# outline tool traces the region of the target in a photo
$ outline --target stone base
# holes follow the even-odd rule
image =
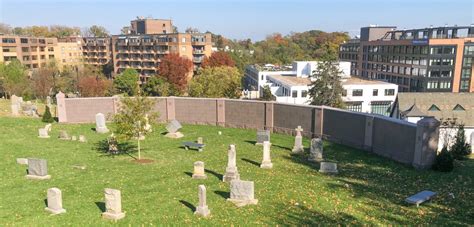
[[[38,136],[38,138],[50,138],[50,136]]]
[[[210,209],[209,211],[208,206],[202,206],[204,207],[198,206],[195,212],[194,213],[195,215],[199,215],[204,217],[208,217],[210,214]]]
[[[229,201],[233,203],[238,207],[242,207],[248,205],[256,205],[258,203],[258,199],[246,200],[241,200],[228,198],[227,201]]]
[[[293,154],[297,154],[304,153],[304,147],[293,147],[292,152]]]
[[[112,220],[117,220],[121,219],[125,217],[125,213],[121,212],[122,213],[115,213],[117,214],[113,213],[105,212],[103,213],[102,214],[102,218]]]
[[[51,179],[51,176],[50,175],[42,176],[30,175],[26,175],[27,180],[28,179],[37,180],[44,180]]]
[[[46,207],[45,210],[53,214],[54,215],[65,213],[66,213],[66,210],[65,209],[61,209],[57,210],[58,209],[52,209],[48,207]]]
[[[176,139],[177,138],[182,138],[184,136],[181,132],[178,132],[174,133],[167,133],[165,136],[165,137],[170,138]]]
[[[17,164],[26,165],[28,165],[28,159],[24,158],[17,158],[16,160]]]
[[[107,128],[96,128],[96,132],[98,133],[105,134],[103,133],[108,133],[109,131],[109,129]]]
[[[271,169],[273,167],[273,163],[269,162],[262,162],[260,166],[260,168],[267,169]]]
[[[193,174],[192,177],[194,179],[207,179],[207,175],[201,175]]]
[[[263,146],[263,143],[255,143],[256,146]]]
[[[326,171],[319,170],[320,173],[334,174],[338,174],[338,170],[330,171],[324,170]]]
[[[238,172],[226,172],[224,176],[223,177],[223,182],[231,182],[233,180],[240,180],[240,176]]]

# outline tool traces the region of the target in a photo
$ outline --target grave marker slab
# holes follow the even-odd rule
[[[231,182],[232,180],[236,180],[240,179],[240,174],[239,176],[238,170],[236,164],[236,149],[234,144],[233,144],[229,146],[228,155],[228,163],[226,169],[225,175],[223,177],[223,182]]]
[[[194,166],[192,178],[197,179],[207,179],[207,177],[205,173],[204,162],[200,161],[196,161],[195,163],[194,161]]]
[[[59,139],[64,140],[69,140],[72,138],[68,135],[67,131],[63,130],[60,130],[59,133]]]
[[[409,197],[405,200],[407,203],[414,204],[418,207],[420,204],[425,202],[429,200],[437,194],[437,193],[431,191],[425,190],[426,191],[422,191],[414,195]]]
[[[228,199],[227,200],[233,203],[237,206],[240,207],[252,204],[257,204],[258,200],[254,198],[254,182],[250,181],[232,180],[230,183],[230,198]]]
[[[17,164],[26,165],[28,165],[28,159],[26,158],[17,158],[16,160]]]
[[[47,191],[47,207],[44,209],[46,210],[49,212],[50,212],[55,215],[57,214],[66,213],[66,211],[62,206],[62,193],[60,189],[56,188],[49,188]]]
[[[321,162],[320,164],[320,168],[319,172],[323,173],[327,173],[336,174],[338,173],[337,167],[337,163],[329,162]]]
[[[256,145],[262,145],[264,141],[266,141],[270,142],[270,131],[268,130],[258,130],[257,132]]]
[[[48,130],[44,128],[40,128],[39,130],[38,128],[38,138],[50,138],[49,133],[48,135]]]
[[[300,127],[302,126],[299,126],[295,129],[296,133],[295,140],[293,150],[292,148],[292,153],[296,154],[304,152],[304,148],[302,142],[303,138],[302,137],[302,133],[300,133],[304,130]]]
[[[318,161],[322,161],[323,159],[323,143],[322,139],[318,138],[313,138],[311,141],[310,154],[308,160],[311,161],[315,162]]]
[[[199,205],[198,205],[194,214],[199,215],[204,217],[208,217],[210,215],[210,211],[207,205],[207,201],[206,188],[204,185],[199,185],[198,187]]]
[[[52,176],[48,175],[47,168],[47,161],[44,159],[38,159],[30,158],[32,159],[28,159],[28,175],[26,175],[26,178],[29,179],[36,179],[41,180],[50,179],[51,177]]]
[[[263,144],[263,159],[261,164],[260,167],[264,169],[270,169],[274,166],[273,165],[271,161],[271,153],[270,155],[271,149],[271,143],[268,141],[264,141]]]
[[[168,132],[165,136],[169,138],[180,138],[184,136],[180,131],[178,130],[182,128],[181,124],[176,120],[172,120],[166,127],[166,129]]]
[[[122,211],[121,198],[121,194],[120,190],[106,188],[104,191],[105,198],[105,202],[106,210],[102,215],[103,218],[113,220],[117,220],[121,219],[125,217],[125,213],[123,212]]]
[[[105,115],[101,113],[97,113],[95,117],[96,121],[96,132],[99,133],[103,134],[104,133],[108,133],[109,131],[109,130],[106,125]]]

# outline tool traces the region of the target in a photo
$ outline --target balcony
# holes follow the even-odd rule
[[[203,59],[202,57],[196,58],[197,57],[193,58],[193,62],[196,63],[201,63]]]
[[[204,54],[204,50],[202,49],[193,49],[193,54]]]

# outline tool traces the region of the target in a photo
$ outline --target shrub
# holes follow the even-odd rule
[[[465,159],[465,156],[469,155],[471,153],[471,149],[470,144],[466,142],[465,132],[464,127],[464,125],[459,125],[458,128],[454,144],[452,145],[451,150],[452,154],[455,159],[460,160]]]
[[[45,111],[42,117],[42,122],[50,123],[54,122],[54,119],[51,114],[49,106],[46,105]]]
[[[454,166],[454,158],[450,151],[449,153],[447,146],[446,148],[446,145],[436,157],[435,162],[433,166],[433,169],[441,172],[449,172],[453,170]]]

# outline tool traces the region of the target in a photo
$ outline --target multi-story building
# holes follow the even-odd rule
[[[133,35],[154,34],[165,34],[174,33],[173,28],[172,20],[170,19],[155,19],[151,18],[137,17],[137,19],[131,21],[131,26],[127,29],[129,29],[129,33]]]
[[[109,37],[86,37],[82,39],[82,46],[84,61],[87,64],[98,66],[102,66],[108,64],[112,62],[112,39]]]
[[[124,35],[112,36],[112,51],[114,68],[114,72],[117,74],[128,68],[133,68],[137,70],[145,80],[150,76],[159,74],[158,68],[162,58],[169,53],[175,53],[193,61],[195,71],[199,68],[204,56],[210,56],[212,50],[211,33],[205,33],[194,34],[184,33],[174,33],[172,34],[140,35]]]
[[[67,66],[79,66],[83,64],[83,56],[82,43],[80,39],[59,39],[55,48],[55,55],[57,60],[57,64],[62,68],[66,67]]]
[[[34,69],[46,66],[47,62],[51,60],[56,59],[55,50],[57,47],[57,39],[55,38],[22,37],[16,36],[0,35],[0,62],[4,62],[7,63],[14,59],[17,59],[29,69]]]
[[[474,72],[473,64],[474,52],[474,26],[466,26],[442,27],[404,30],[396,30],[396,27],[386,27],[373,26],[361,28],[361,39],[355,39],[341,45],[339,54],[340,60],[351,62],[351,74],[364,78],[387,81],[398,85],[401,92],[474,92],[474,80],[472,76]]]

